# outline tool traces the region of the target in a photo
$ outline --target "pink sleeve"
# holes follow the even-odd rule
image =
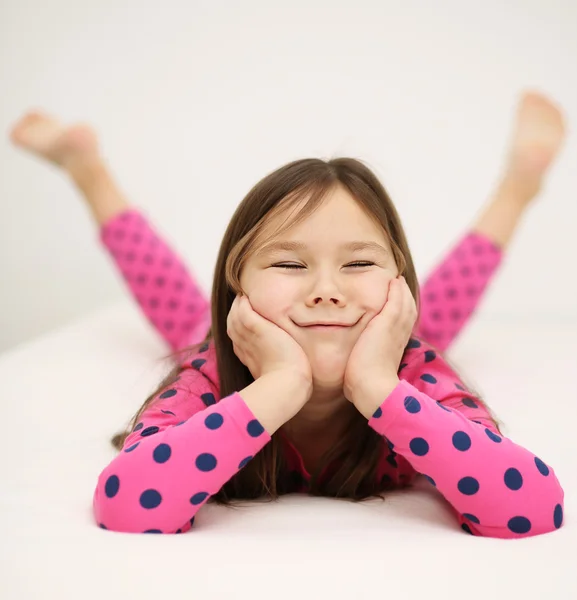
[[[122,450],[100,474],[93,498],[93,513],[100,528],[124,532],[163,533],[183,533],[191,528],[195,515],[205,502],[242,468],[272,439],[237,392],[217,402],[206,377],[198,370],[189,366],[175,383],[161,392],[143,414],[140,421],[126,440]],[[192,361],[198,365],[204,361]]]
[[[369,420],[369,425],[388,440],[396,453],[402,455],[418,473],[425,475],[457,512],[462,529],[475,535],[499,538],[514,538],[538,535],[558,529],[562,525],[564,493],[552,468],[531,452],[500,434],[489,414],[477,397],[467,391],[457,376],[443,359],[423,343],[413,340],[416,352],[402,371],[402,379]]]
[[[100,234],[101,241],[113,258],[129,289],[147,318],[174,351],[199,342],[203,341],[210,327],[211,314],[209,301],[198,283],[174,251],[153,230],[145,218],[136,209],[130,209],[114,217],[102,226]]]
[[[480,233],[470,232],[455,245],[427,278],[421,287],[419,320],[415,330],[416,335],[425,339],[441,351],[445,350],[461,331],[478,306],[486,289],[503,258],[503,252],[496,244]]]

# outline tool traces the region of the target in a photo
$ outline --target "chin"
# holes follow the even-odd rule
[[[331,387],[335,387],[338,385],[343,385],[347,360],[315,360],[309,358],[312,372],[313,380],[324,386]]]
[[[316,390],[320,390],[335,391],[341,392],[343,388],[344,384],[344,377],[335,377],[334,375],[326,376],[322,375],[318,375],[313,372],[312,381],[313,388]]]

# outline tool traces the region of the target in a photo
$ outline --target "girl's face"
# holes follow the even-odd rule
[[[279,238],[274,238],[269,244],[248,259],[241,273],[240,282],[255,311],[287,332],[302,346],[310,361],[315,385],[329,389],[342,387],[346,365],[350,354],[359,336],[373,317],[380,312],[386,302],[389,281],[398,275],[398,270],[389,244],[382,229],[367,216],[347,191],[339,186],[327,196],[322,205],[304,221]],[[314,328],[306,326],[318,322],[340,323],[345,327]],[[299,243],[299,248],[287,249],[271,246],[283,242]],[[367,248],[346,248],[352,242],[367,242],[375,245]],[[267,233],[278,227],[278,222],[272,221],[267,224]]]

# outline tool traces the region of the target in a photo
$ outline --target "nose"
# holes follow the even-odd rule
[[[336,297],[331,297],[327,300],[330,302],[337,305],[341,305],[343,301]],[[314,300],[314,304],[317,305],[324,302],[324,301],[323,297],[316,297]]]
[[[329,275],[317,278],[311,287],[307,302],[308,306],[315,306],[321,304],[332,304],[336,306],[346,306],[346,302],[345,297],[333,277]]]

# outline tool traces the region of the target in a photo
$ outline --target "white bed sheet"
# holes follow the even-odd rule
[[[3,412],[0,440],[2,471],[0,487],[0,596],[3,600],[22,599],[232,599],[336,598],[369,599],[480,599],[521,598],[561,600],[577,598],[577,528],[575,524],[577,477],[577,343],[577,323],[490,323],[478,316],[447,356],[483,395],[504,423],[504,433],[537,454],[554,468],[565,490],[565,524],[559,531],[523,540],[500,540],[468,536],[458,527],[444,499],[424,481],[411,490],[390,494],[385,502],[374,500],[363,503],[290,495],[275,503],[257,502],[239,510],[209,505],[200,510],[192,532],[174,536],[123,534],[98,529],[91,515],[92,495],[99,472],[116,455],[108,439],[127,422],[170,365],[157,360],[168,351],[129,300],[90,315],[66,327],[0,356],[0,375]]]

